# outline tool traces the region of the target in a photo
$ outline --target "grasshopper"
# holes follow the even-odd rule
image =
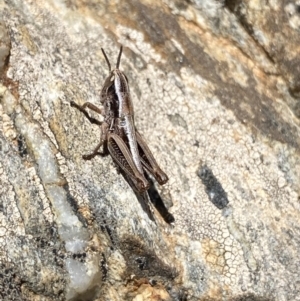
[[[72,101],[70,104],[82,112],[93,123],[100,125],[101,129],[101,136],[100,141],[91,154],[83,155],[83,159],[88,160],[92,159],[98,154],[105,155],[109,153],[113,159],[125,174],[137,192],[142,194],[150,188],[150,184],[144,174],[148,172],[162,185],[168,181],[168,177],[159,166],[142,136],[136,129],[134,123],[134,112],[127,77],[119,68],[122,52],[122,47],[121,45],[115,69],[111,70],[111,65],[105,51],[101,48],[103,54],[109,69],[109,74],[104,83],[101,93],[100,101],[103,107],[99,108],[90,102],[86,102],[81,106]],[[101,122],[89,116],[87,108],[103,116],[104,120]],[[99,153],[100,146],[103,146],[103,152]]]

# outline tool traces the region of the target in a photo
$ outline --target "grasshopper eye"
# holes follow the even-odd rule
[[[113,82],[115,78],[115,76],[113,74],[110,79],[111,82]]]

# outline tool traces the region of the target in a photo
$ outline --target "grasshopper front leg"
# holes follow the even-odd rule
[[[91,154],[84,155],[81,157],[85,160],[90,160],[99,154],[101,155],[105,155],[105,152],[102,153],[98,152],[98,151],[103,144],[107,141],[107,135],[109,128],[108,124],[106,122],[102,122],[94,118],[90,117],[87,111],[86,112],[86,108],[88,108],[94,111],[99,114],[103,115],[104,111],[88,101],[81,106],[76,103],[72,101],[71,101],[70,105],[74,107],[83,113],[85,116],[91,123],[96,124],[101,126],[101,136],[100,141]]]
[[[99,108],[93,104],[89,102],[85,102],[82,106],[79,105],[73,101],[71,101],[70,104],[71,106],[76,108],[77,109],[82,112],[89,121],[94,124],[101,125],[102,123],[102,122],[94,118],[90,117],[87,111],[86,112],[86,108],[88,108],[103,116],[104,116],[104,110],[100,108]]]

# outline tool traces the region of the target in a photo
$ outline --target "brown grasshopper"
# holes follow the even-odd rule
[[[149,148],[139,132],[136,129],[134,123],[134,112],[129,89],[128,80],[126,76],[119,68],[122,51],[121,45],[117,61],[116,68],[111,71],[111,66],[106,54],[102,48],[101,49],[108,66],[110,74],[106,79],[103,86],[100,100],[103,108],[99,108],[90,102],[86,102],[81,106],[72,101],[71,105],[84,113],[87,118],[93,123],[101,125],[101,137],[100,141],[92,153],[87,155],[83,155],[83,159],[89,160],[99,154],[105,155],[108,151],[112,158],[127,176],[137,192],[142,193],[149,189],[150,185],[145,176],[145,172],[151,173],[160,185],[165,184],[168,180],[167,175],[161,170]],[[90,117],[86,110],[86,107],[100,114],[104,117],[104,121],[102,122]],[[98,152],[102,144],[104,152],[100,153]]]

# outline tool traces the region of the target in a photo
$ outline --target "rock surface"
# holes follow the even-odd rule
[[[215,300],[256,301],[260,300],[300,301],[300,204],[300,162],[299,39],[300,19],[299,6],[291,1],[240,1],[100,1],[52,0],[48,1],[8,0],[0,4],[0,37],[6,51],[1,51],[0,124],[0,300],[135,300]],[[166,185],[157,187],[176,222],[169,226],[155,211],[155,223],[149,219],[131,188],[117,170],[111,158],[98,156],[90,161],[82,161],[82,154],[91,152],[98,142],[100,130],[70,105],[71,101],[83,104],[86,100],[99,105],[99,94],[108,71],[100,49],[104,47],[113,65],[121,43],[125,47],[120,65],[128,77],[134,104],[136,125],[147,141],[157,160],[170,179]]]

